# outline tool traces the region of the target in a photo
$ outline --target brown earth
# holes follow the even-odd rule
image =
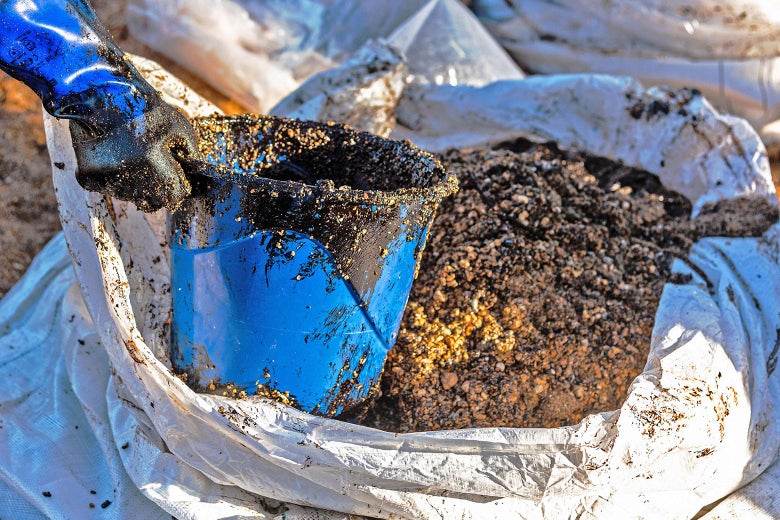
[[[4,295],[26,270],[32,258],[60,227],[51,179],[51,171],[42,123],[40,102],[27,88],[3,74],[0,78],[0,158],[0,252],[0,298]]]
[[[777,218],[778,210],[763,199],[729,201],[705,208],[695,221],[690,220],[691,204],[682,196],[664,189],[656,177],[606,160],[560,151],[549,145],[535,145],[522,140],[496,150],[452,151],[440,157],[445,168],[459,178],[460,191],[442,203],[432,227],[395,348],[391,350],[381,382],[382,397],[373,403],[363,423],[390,431],[413,431],[495,426],[518,427],[551,427],[578,423],[586,414],[619,408],[631,381],[640,373],[647,359],[655,313],[664,283],[675,280],[670,271],[672,259],[687,256],[687,249],[702,236],[760,236]]]

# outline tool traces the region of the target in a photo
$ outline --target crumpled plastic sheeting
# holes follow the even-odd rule
[[[457,0],[429,0],[416,13],[387,36],[387,40],[407,58],[410,75],[409,82],[442,85],[465,85],[480,86],[497,81],[522,79],[525,75],[512,59],[498,44],[474,15]]]
[[[170,517],[145,499],[127,476],[116,449],[112,447],[107,425],[107,404],[103,397],[109,368],[104,349],[99,344],[77,288],[71,260],[62,234],[58,234],[38,255],[23,278],[0,302],[0,376],[5,384],[0,405],[2,412],[0,436],[3,448],[0,452],[0,510],[3,516],[16,519],[61,518],[87,518],[95,514],[89,503],[106,517],[164,519]],[[83,361],[76,376],[72,371],[76,351]]]
[[[474,0],[472,8],[496,38],[525,69],[537,73],[549,74],[586,72],[633,76],[645,85],[698,88],[719,109],[745,118],[758,129],[780,118],[780,49],[780,4],[772,0],[740,0],[724,2],[717,0],[616,0],[608,2],[582,2],[578,0],[531,0],[509,3],[502,0]],[[769,126],[761,135],[773,145],[780,145],[780,133]]]
[[[523,37],[546,35],[549,41],[565,41],[576,47],[596,49],[605,54],[614,53],[648,57],[663,58],[673,55],[694,59],[728,59],[757,58],[775,55],[780,51],[780,42],[776,38],[780,22],[780,6],[775,2],[764,0],[734,0],[724,1],[702,0],[613,0],[609,2],[585,3],[574,0],[531,0],[523,2],[510,2],[491,0],[474,0],[472,4],[476,14],[489,20],[500,20],[510,23],[509,18],[514,15],[520,17],[510,22],[518,29],[514,32]]]
[[[371,40],[340,67],[314,75],[272,109],[271,114],[306,120],[328,120],[337,121],[371,133],[387,137],[395,126],[395,108],[403,92],[407,74],[406,65],[402,56],[395,50],[383,43]]]
[[[780,460],[778,460],[765,472],[749,484],[734,493],[722,501],[700,518],[700,520],[732,520],[736,519],[755,520],[775,520],[780,517]]]
[[[271,110],[271,114],[303,119],[336,121],[386,137],[392,132],[396,122],[396,107],[407,84],[422,85],[465,85],[482,86],[496,81],[522,79],[525,75],[497,44],[473,15],[458,0],[433,0],[393,31],[386,40],[369,40],[340,66],[313,75]],[[197,71],[208,76],[209,71]],[[369,32],[361,28],[358,32]]]
[[[692,275],[688,284],[667,286],[658,311],[650,358],[645,372],[637,378],[620,410],[586,417],[578,426],[552,429],[481,429],[397,435],[312,416],[261,398],[238,400],[194,393],[170,371],[139,331],[160,329],[168,314],[150,312],[166,291],[144,291],[134,285],[163,276],[154,243],[130,248],[160,223],[120,203],[107,206],[103,198],[82,192],[70,174],[76,166],[69,150],[66,125],[46,120],[54,160],[65,163],[65,173],[56,178],[65,234],[76,261],[76,270],[89,310],[115,372],[112,378],[118,398],[109,398],[113,438],[138,441],[141,432],[156,432],[143,447],[143,455],[125,460],[130,476],[146,475],[140,490],[167,510],[173,510],[170,494],[153,495],[152,490],[188,489],[176,479],[188,481],[194,497],[200,484],[205,495],[227,501],[225,489],[240,490],[280,501],[383,518],[599,518],[621,516],[685,518],[756,477],[776,458],[780,438],[774,408],[778,395],[773,359],[780,319],[780,266],[777,256],[780,229],[776,227],[761,239],[707,239],[695,246],[688,261],[677,263],[677,271]],[[634,117],[613,103],[590,104],[594,122]],[[560,91],[562,82],[580,82],[580,78],[539,79],[533,84],[541,99]],[[589,141],[579,143],[584,150],[601,149],[602,134],[593,132]],[[607,92],[616,87],[613,79],[595,77],[592,83]],[[520,96],[508,97],[507,111],[526,101]],[[623,82],[640,101],[648,94]],[[232,501],[233,507],[248,507],[250,500]],[[632,146],[624,138],[614,146]],[[518,135],[531,131],[518,125]],[[759,151],[747,149],[748,158]]]
[[[396,50],[404,54],[410,66],[408,72],[417,81],[438,84],[483,84],[502,79],[520,79],[524,74],[469,10],[456,0],[405,0],[401,2],[387,2],[383,0],[300,0],[280,2],[271,0],[131,0],[128,10],[128,25],[134,35],[148,45],[198,74],[213,86],[250,110],[266,113],[279,101],[310,76],[344,62],[370,39],[392,38],[396,43]]]

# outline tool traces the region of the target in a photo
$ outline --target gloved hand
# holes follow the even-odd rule
[[[197,157],[197,139],[191,126],[182,114],[160,100],[146,103],[157,105],[131,121],[118,124],[104,133],[96,136],[78,120],[71,120],[70,127],[72,140],[78,163],[76,178],[80,185],[86,189],[110,195],[119,199],[131,201],[144,211],[155,211],[163,207],[174,209],[190,192],[191,188],[179,162]]]
[[[125,57],[97,18],[87,0],[0,0],[0,68],[31,87],[41,97],[45,109],[55,117],[69,119],[78,164],[77,179],[84,188],[134,202],[141,210],[152,211],[164,206],[173,209],[190,191],[190,185],[179,162],[197,157],[196,134],[182,114],[166,104]]]

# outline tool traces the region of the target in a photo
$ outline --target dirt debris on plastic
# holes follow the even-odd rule
[[[396,345],[388,357],[381,383],[382,397],[373,402],[362,424],[399,432],[498,426],[515,427],[553,427],[577,423],[588,413],[618,409],[633,378],[641,372],[647,358],[656,309],[664,282],[675,281],[669,268],[674,257],[683,257],[694,241],[703,236],[758,236],[777,219],[777,209],[762,199],[729,201],[705,209],[694,222],[689,218],[691,206],[683,196],[664,189],[656,177],[606,160],[560,151],[553,145],[536,145],[522,139],[497,150],[453,150],[439,157],[446,168],[457,175],[461,188],[455,196],[444,200],[434,221]]]

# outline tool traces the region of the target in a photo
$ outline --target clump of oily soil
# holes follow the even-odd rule
[[[777,209],[764,200],[737,200],[707,208],[700,219],[690,221],[690,203],[681,195],[665,190],[654,176],[601,159],[559,151],[555,146],[519,141],[494,150],[454,150],[440,156],[445,168],[457,175],[461,188],[455,196],[444,199],[433,225],[396,345],[390,352],[381,381],[382,396],[372,403],[362,424],[398,432],[495,426],[518,427],[554,427],[579,422],[586,414],[618,408],[630,384],[646,362],[656,309],[664,282],[671,281],[670,265],[674,257],[684,257],[693,242],[704,235],[758,236],[778,218]]]

